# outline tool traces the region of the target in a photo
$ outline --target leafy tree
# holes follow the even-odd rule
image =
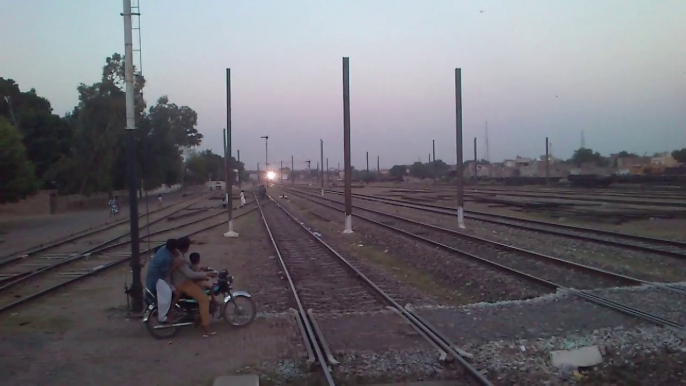
[[[0,203],[13,202],[23,198],[36,191],[39,185],[34,175],[33,165],[28,159],[25,148],[23,144],[20,132],[4,118],[0,118],[0,177]]]
[[[125,94],[124,88],[124,57],[118,54],[107,57],[100,82],[90,85],[81,84],[78,88],[79,103],[65,119],[74,129],[70,155],[55,165],[53,174],[59,185],[60,190],[72,193],[88,194],[92,192],[122,189],[127,186],[127,146]],[[142,96],[145,80],[142,76],[137,75],[134,80],[136,129],[135,134],[139,177],[145,180],[146,188],[152,188],[164,183],[168,185],[180,182],[183,164],[182,149],[200,145],[203,136],[196,130],[197,114],[191,108],[170,103],[166,96],[159,98],[156,104],[145,113],[146,104]]]
[[[414,177],[417,178],[427,178],[431,177],[431,174],[428,167],[424,164],[420,162],[415,162],[410,166],[409,170],[409,174]]]
[[[185,165],[186,175],[185,183],[202,184],[211,176],[215,180],[224,181],[225,177],[224,158],[214,153],[210,150],[206,150],[199,152],[191,151]],[[237,162],[233,156],[230,161],[234,169],[238,169],[238,175],[241,176],[241,181],[247,180],[247,176],[243,162]]]
[[[570,161],[576,165],[580,166],[584,163],[594,163],[598,166],[606,166],[606,161],[599,152],[595,152],[591,149],[585,148],[578,148],[574,153]]]
[[[402,179],[405,174],[407,169],[407,165],[395,165],[389,170],[389,174],[393,177],[398,179]]]
[[[638,155],[634,153],[632,153],[625,151],[621,151],[617,154],[617,158],[625,158],[638,157]]]
[[[52,113],[52,108],[48,100],[37,95],[35,89],[25,92],[21,92],[18,85],[11,79],[0,78],[0,115],[6,118],[21,132],[28,157],[35,167],[36,177],[42,181],[45,186],[52,187],[52,182],[49,177],[51,167],[61,159],[69,155],[70,151],[73,132],[72,128],[67,121]]]
[[[686,163],[686,148],[684,148],[680,150],[676,150],[671,153],[672,157],[673,157],[680,163]]]

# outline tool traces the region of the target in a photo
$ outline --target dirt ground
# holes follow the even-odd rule
[[[254,323],[245,329],[234,329],[220,321],[215,321],[216,337],[204,339],[199,329],[188,328],[170,340],[156,340],[149,336],[140,320],[127,318],[126,299],[123,292],[125,280],[131,282],[128,267],[119,267],[109,272],[80,282],[58,293],[16,310],[0,319],[0,377],[5,385],[104,385],[209,385],[215,376],[236,373],[262,373],[269,377],[301,377],[300,359],[305,357],[302,339],[293,316],[280,304],[262,304],[259,296],[255,297],[259,310],[268,309],[268,314],[260,313]],[[204,263],[217,268],[226,268],[237,278],[235,287],[259,295],[262,278],[257,272],[276,275],[276,262],[268,257],[271,251],[257,211],[235,222],[235,228],[242,235],[237,239],[223,238],[224,229],[220,227],[195,236],[193,250],[201,253]]]

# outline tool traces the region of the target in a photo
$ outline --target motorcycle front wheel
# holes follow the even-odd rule
[[[158,309],[154,308],[151,313],[145,324],[146,329],[150,335],[156,339],[167,339],[172,337],[178,333],[181,327],[170,327],[166,324],[159,322],[158,317]]]
[[[242,295],[234,295],[231,300],[230,300],[222,306],[222,316],[225,322],[235,327],[244,327],[250,324],[256,318],[256,306],[252,298]]]

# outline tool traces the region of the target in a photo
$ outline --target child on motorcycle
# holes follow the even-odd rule
[[[200,267],[200,254],[196,252],[190,254],[189,258],[191,265],[191,269],[196,272],[207,271],[209,270],[209,267]],[[211,283],[209,278],[201,280],[197,280],[196,283],[202,287],[205,290],[209,289],[209,292],[211,300],[216,307],[220,305],[216,300],[214,296],[213,283]]]
[[[200,261],[200,254],[196,252],[189,254],[190,266],[191,270],[195,272],[204,272],[208,270],[207,267],[202,267],[199,265]],[[217,306],[219,305],[215,298],[212,290],[212,286],[210,282],[208,277],[201,279],[193,280],[196,284],[200,286],[203,290],[210,289],[209,293],[212,303]],[[181,291],[174,289],[174,296],[171,304],[176,304],[182,295]]]

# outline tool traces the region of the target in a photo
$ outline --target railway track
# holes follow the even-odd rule
[[[330,367],[338,364],[333,356],[323,333],[314,316],[314,310],[321,311],[380,311],[387,307],[391,308],[443,355],[450,355],[460,363],[471,380],[482,385],[492,385],[487,379],[467,362],[457,348],[441,333],[417,315],[403,307],[379,285],[373,282],[358,268],[300,222],[284,208],[274,202],[276,207],[268,211],[261,211],[264,224],[281,264],[297,306],[298,318],[310,358],[319,364],[327,384],[332,385],[336,384]]]
[[[17,261],[38,255],[62,246],[69,243],[73,243],[85,238],[103,233],[118,228],[124,229],[129,223],[128,217],[123,218],[125,219],[106,223],[100,226],[83,229],[71,234],[48,242],[35,245],[29,248],[0,257],[0,267],[13,263]],[[146,219],[146,224],[150,215],[157,217],[161,214],[173,209],[173,212],[167,213],[167,217],[185,210],[205,199],[207,195],[203,195],[199,198],[191,198],[163,208],[139,215],[139,220]],[[152,225],[160,220],[154,220],[149,224],[142,225],[141,229],[145,229],[146,225]],[[3,276],[0,272],[0,283],[2,283]]]
[[[638,199],[658,199],[681,200],[686,199],[686,194],[679,194],[679,192],[659,191],[612,191],[595,189],[587,190],[575,190],[548,188],[535,189],[520,189],[512,187],[505,189],[501,189],[491,186],[483,186],[479,187],[470,187],[465,189],[465,194],[476,193],[503,194],[503,195],[526,194],[538,195],[541,197],[549,197],[558,196],[561,198],[571,198],[577,196],[618,197],[624,197]],[[449,194],[453,195],[457,192],[455,187],[449,188],[430,188],[426,189],[416,188],[409,188],[397,186],[374,186],[376,187],[412,193],[426,193]]]
[[[27,269],[23,271],[16,272],[12,279],[5,282],[0,288],[0,314],[14,308],[51,293],[65,286],[94,275],[126,261],[130,261],[130,254],[124,248],[130,244],[130,240],[116,241],[123,237],[118,237],[113,241],[109,240],[92,252],[75,254],[65,259],[60,259],[58,262]],[[151,232],[148,236],[159,236],[163,239],[180,236],[175,233],[182,229],[189,231],[189,236],[208,230],[227,223],[227,219],[220,220],[208,226],[203,223],[221,216],[226,216],[226,210],[217,209],[208,215]],[[233,218],[238,218],[257,209],[244,207],[244,211]],[[141,248],[141,256],[151,253],[154,248]],[[145,242],[141,240],[141,247]]]
[[[412,239],[418,240],[427,244],[479,262],[493,268],[519,277],[553,291],[566,291],[583,299],[624,314],[642,319],[661,326],[675,329],[683,332],[686,327],[680,323],[627,305],[596,294],[593,286],[578,290],[579,286],[571,287],[580,276],[574,276],[570,279],[565,277],[570,272],[554,274],[537,264],[527,263],[513,253],[509,253],[505,256],[497,256],[491,252],[484,258],[484,250],[453,241],[438,234],[446,232],[452,236],[460,236],[457,232],[374,210],[358,207],[362,210],[399,221],[391,224],[386,221],[379,221],[367,216],[354,213],[353,215],[375,225],[379,226]],[[609,278],[616,283],[620,282],[634,284],[652,285],[676,298],[683,297],[686,293],[683,289],[673,287],[663,284],[646,282],[642,280],[574,263],[560,259],[520,249],[478,238],[471,238],[472,242],[486,243],[491,247],[505,248],[511,252],[516,252],[530,256],[534,256],[539,260],[543,260],[595,275]],[[340,207],[342,203],[334,201],[339,207],[323,203],[321,196],[307,194],[313,198],[305,197],[301,193],[288,188],[288,191],[301,198],[337,211],[343,211]],[[562,280],[566,285],[559,283],[553,280]],[[400,221],[412,226],[399,225]]]
[[[510,216],[471,211],[465,210],[465,218],[473,220],[521,229],[602,244],[628,249],[646,252],[683,259],[686,259],[686,242],[641,236],[617,232],[549,222],[537,220],[531,220]],[[456,217],[456,208],[412,202],[353,193],[353,198],[376,202],[448,216]],[[327,192],[338,195],[343,195],[343,193],[335,190],[328,190]]]
[[[595,192],[573,192],[545,191],[503,190],[493,190],[486,188],[478,188],[468,190],[464,192],[464,197],[479,197],[485,195],[546,199],[556,199],[574,201],[593,202],[645,206],[653,206],[686,207],[683,201],[686,196],[664,195],[657,194],[649,196],[645,196],[628,194],[618,194]],[[454,189],[450,190],[413,190],[397,189],[397,192],[404,192],[410,194],[433,194],[456,197]],[[657,199],[666,200],[670,200],[666,202],[652,201]]]

